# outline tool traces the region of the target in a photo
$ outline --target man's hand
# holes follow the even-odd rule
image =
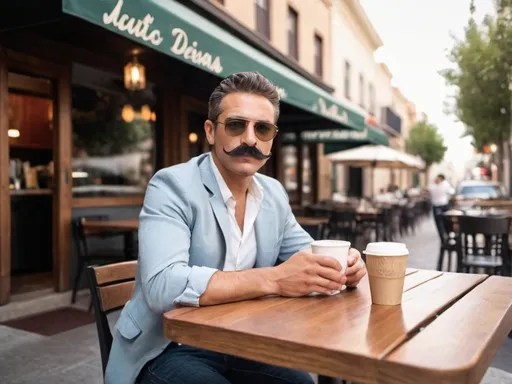
[[[359,283],[362,278],[366,275],[366,266],[363,260],[362,260],[360,252],[353,248],[351,248],[349,253],[347,266],[346,277],[346,285],[349,287],[356,287]]]
[[[346,276],[341,272],[342,268],[340,263],[334,257],[316,255],[308,251],[302,251],[295,254],[282,264],[274,268],[273,282],[276,286],[276,293],[282,296],[293,297],[298,297],[307,295],[313,292],[331,294],[333,290],[340,290],[343,285],[346,284]]]

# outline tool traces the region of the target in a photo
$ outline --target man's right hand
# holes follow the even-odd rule
[[[282,296],[293,297],[305,296],[313,292],[331,294],[333,290],[340,290],[346,281],[346,277],[342,272],[342,266],[335,258],[327,256],[316,255],[308,251],[300,251],[292,256],[285,262],[274,268],[273,282],[276,286],[276,293]]]

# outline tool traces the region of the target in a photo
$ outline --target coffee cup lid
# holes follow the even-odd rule
[[[409,251],[404,243],[388,242],[372,242],[374,243],[369,243],[363,253],[378,256],[401,256],[408,255]]]
[[[337,240],[316,240],[311,243],[312,246],[321,247],[348,247],[352,244],[351,243],[347,241]]]

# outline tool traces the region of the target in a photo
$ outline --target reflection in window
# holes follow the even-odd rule
[[[156,116],[155,112],[156,98],[153,90],[154,85],[148,82],[146,90],[134,92],[125,89],[121,74],[113,74],[74,63],[73,70],[72,102],[73,146],[72,171],[74,197],[112,195],[143,194],[154,171],[154,135]]]
[[[310,147],[307,145],[303,145],[302,148],[303,167],[302,172],[302,194],[302,205],[308,205],[313,203],[313,188],[312,181],[313,183],[312,168],[312,161],[310,151]]]
[[[282,147],[282,151],[284,170],[284,186],[289,196],[290,204],[296,204],[307,205],[313,203],[313,173],[310,149],[308,145],[304,144],[302,148],[302,201],[299,201],[298,168],[298,151],[296,145],[285,145]]]
[[[296,199],[298,199],[297,191],[298,187],[297,172],[297,147],[294,145],[286,145],[282,147],[282,152],[284,168],[284,186],[290,197],[290,201],[296,202]]]
[[[188,137],[189,145],[189,158],[197,156],[210,150],[204,129],[204,122],[208,119],[206,114],[202,114],[192,111],[188,112],[188,125],[189,133]]]

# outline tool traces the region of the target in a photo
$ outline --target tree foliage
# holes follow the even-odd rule
[[[424,120],[417,123],[410,131],[406,143],[406,151],[414,155],[420,156],[425,161],[427,169],[433,164],[442,161],[447,148],[444,145],[444,141],[442,137],[439,133],[437,127],[426,120]]]
[[[472,17],[469,22],[462,40],[455,39],[454,45],[448,56],[454,66],[441,72],[449,85],[453,86],[455,90],[454,101],[450,110],[466,127],[466,135],[473,136],[473,145],[480,150],[485,144],[501,143],[510,137],[510,115],[511,93],[509,89],[509,79],[512,73],[510,64],[512,59],[512,0],[496,0],[497,13],[496,17],[486,16],[482,24],[478,25]],[[471,10],[474,13],[474,5],[472,1]]]

